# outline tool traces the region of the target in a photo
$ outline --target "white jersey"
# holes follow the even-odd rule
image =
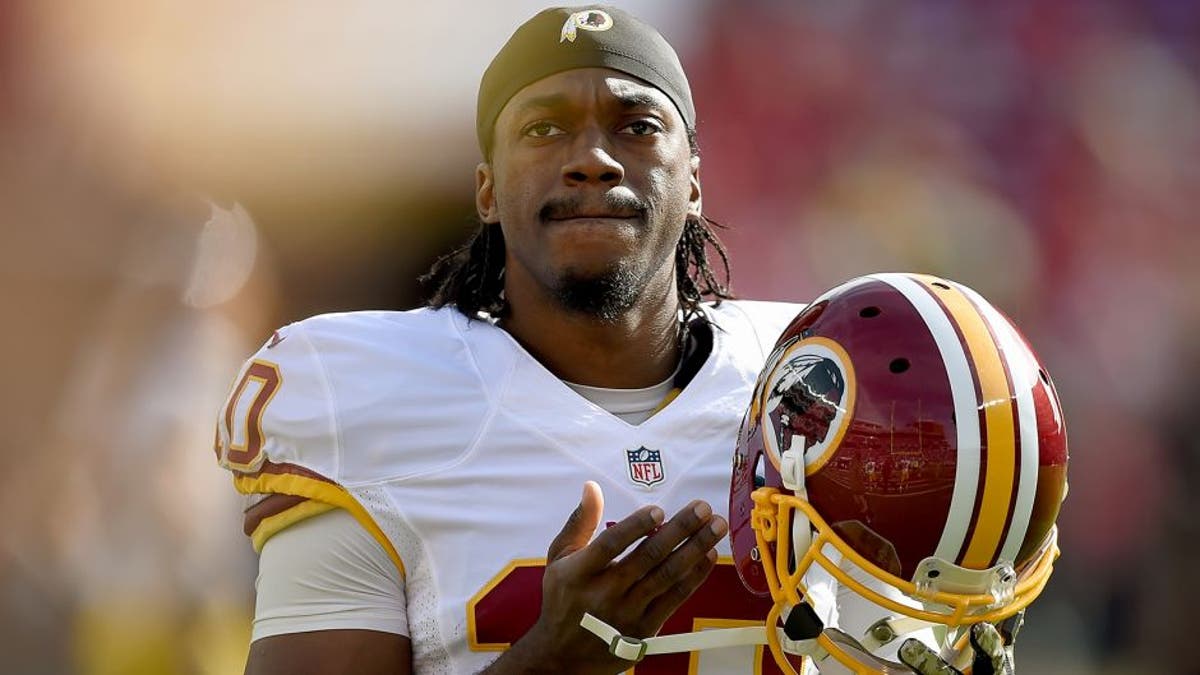
[[[615,522],[646,503],[660,505],[669,515],[698,497],[725,511],[736,432],[758,372],[782,329],[801,307],[791,304],[730,301],[704,309],[714,324],[712,352],[687,386],[668,406],[641,424],[633,426],[585,399],[551,374],[504,331],[484,321],[470,321],[455,309],[349,313],[314,317],[281,330],[244,366],[218,423],[217,452],[222,465],[234,472],[237,489],[250,496],[246,527],[259,549],[267,537],[306,517],[335,508],[346,509],[379,541],[401,574],[407,595],[407,620],[416,673],[476,672],[525,632],[538,616],[546,548],[578,501],[584,480],[598,481],[605,493],[605,520]],[[663,628],[664,634],[763,621],[770,604],[743,591],[723,540],[719,549],[723,563]],[[768,652],[746,646],[698,655],[700,672],[754,672],[754,659],[762,659],[765,672],[777,672]],[[652,656],[635,667],[638,674],[689,672],[690,654]]]

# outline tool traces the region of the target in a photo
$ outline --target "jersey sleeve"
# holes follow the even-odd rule
[[[243,365],[219,414],[217,426],[217,448],[219,464],[237,475],[257,475],[271,465],[293,465],[336,481],[338,472],[337,429],[327,379],[319,356],[309,340],[303,324],[293,324],[279,330]]]
[[[220,466],[231,472],[236,489],[247,496],[244,529],[258,552],[272,535],[294,524],[338,507],[350,513],[382,544],[403,576],[403,566],[394,548],[365,509],[341,485],[341,451],[339,426],[328,373],[303,321],[280,329],[243,365],[233,383],[226,402],[218,413],[215,449]]]
[[[276,635],[321,630],[346,629],[372,630],[407,636],[409,632],[404,584],[383,548],[347,513],[339,509],[330,513],[305,520],[271,538],[264,546],[259,561],[252,640]]]

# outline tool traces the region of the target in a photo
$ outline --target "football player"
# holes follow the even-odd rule
[[[410,312],[359,312],[318,316],[281,328],[244,364],[219,415],[215,451],[248,501],[244,528],[261,554],[249,673],[618,673],[636,666],[636,673],[781,672],[769,652],[753,645],[631,658],[580,627],[581,618],[591,614],[622,635],[639,636],[762,623],[773,602],[745,592],[734,568],[723,510],[729,483],[729,458],[752,386],[780,332],[801,308],[793,304],[731,301],[705,247],[725,258],[702,213],[694,106],[679,59],[657,30],[612,7],[545,9],[517,29],[482,76],[476,128],[483,159],[476,171],[476,201],[482,226],[466,245],[433,267],[430,306]]]

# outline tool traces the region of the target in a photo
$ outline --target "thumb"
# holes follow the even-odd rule
[[[568,518],[562,529],[550,544],[547,555],[548,562],[553,562],[585,547],[590,541],[602,518],[604,503],[601,487],[595,481],[587,481],[584,485],[580,503]]]

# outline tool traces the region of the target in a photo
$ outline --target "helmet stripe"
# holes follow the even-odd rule
[[[1018,462],[1019,474],[1016,496],[1008,529],[999,557],[1004,560],[1015,561],[1027,533],[1037,491],[1040,454],[1033,389],[1037,384],[1039,366],[1021,338],[1016,334],[1010,322],[973,290],[962,286],[963,291],[973,300],[991,326],[1005,358],[1017,405],[1020,455]]]
[[[1003,360],[988,325],[974,305],[957,284],[950,284],[932,277],[917,277],[921,282],[944,306],[961,333],[978,377],[980,399],[979,406],[986,425],[985,463],[982,490],[978,500],[978,512],[974,522],[975,526],[959,562],[963,566],[975,569],[990,568],[1002,545],[1013,499],[1017,460],[1015,412],[1012,405],[1012,394]]]
[[[990,321],[983,308],[991,309],[990,304],[977,295],[970,295],[971,289],[958,283],[951,282],[956,290],[962,293],[983,322],[992,345],[996,348],[1004,378],[1005,390],[1009,393],[1006,402],[1012,426],[1012,478],[1007,489],[1003,494],[1003,500],[995,503],[998,508],[1006,504],[1004,519],[1000,530],[1002,543],[996,546],[984,567],[992,567],[1001,556],[1002,545],[1010,533],[1016,504],[1015,496],[1019,489],[1022,466],[1022,428],[1019,415],[1019,406],[1014,404],[1015,398],[1013,383],[1012,363],[1008,358],[1001,342],[999,327]],[[985,449],[985,461],[988,454]]]
[[[933,295],[909,275],[889,273],[871,276],[888,284],[901,293],[920,314],[933,336],[949,377],[955,415],[957,457],[954,486],[946,522],[934,555],[945,560],[955,561],[964,547],[972,521],[980,479],[982,442],[975,383],[964,345],[952,323]]]

